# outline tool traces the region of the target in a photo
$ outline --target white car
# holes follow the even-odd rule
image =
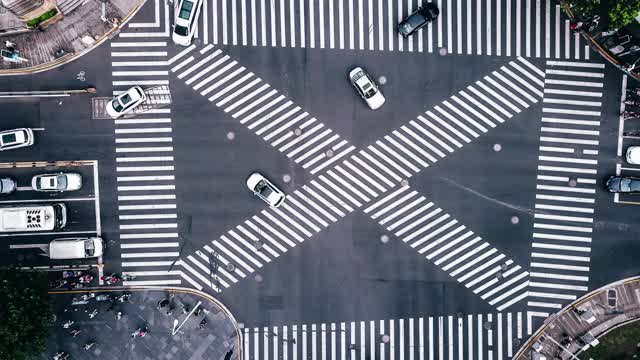
[[[6,130],[0,132],[0,151],[9,150],[33,145],[34,141],[34,138],[32,129],[26,128],[17,128],[19,129]]]
[[[174,23],[172,37],[173,42],[178,45],[187,46],[191,44],[195,31],[197,22],[202,4],[202,0],[178,0],[174,12]]]
[[[374,110],[379,108],[385,103],[385,98],[377,87],[375,83],[362,68],[357,67],[349,72],[349,79],[360,95],[366,102],[370,108]]]
[[[284,201],[286,197],[284,193],[269,181],[262,175],[258,173],[254,173],[249,176],[246,182],[248,189],[272,207],[277,207],[281,205]]]
[[[51,192],[73,191],[78,190],[82,187],[82,178],[80,174],[76,173],[57,173],[55,174],[45,174],[37,175],[32,178],[32,187],[34,191]]]
[[[640,146],[632,146],[628,148],[627,149],[626,156],[626,160],[629,164],[640,165]]]
[[[106,110],[107,114],[113,118],[116,118],[130,111],[140,104],[146,100],[146,96],[143,90],[140,86],[134,86],[118,96],[112,99],[106,106]]]

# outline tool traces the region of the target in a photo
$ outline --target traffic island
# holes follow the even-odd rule
[[[107,0],[103,1],[95,0],[81,0],[72,5],[64,5],[64,1],[59,2],[60,7],[56,6],[36,19],[13,31],[4,33],[0,30],[0,40],[5,46],[1,50],[0,75],[18,75],[35,73],[51,69],[74,60],[87,53],[105,41],[117,34],[120,30],[143,5],[146,0]],[[15,21],[10,23],[15,25]]]
[[[629,344],[635,341],[636,346],[640,341],[637,336],[640,331],[640,276],[613,283],[593,291],[572,303],[557,313],[550,316],[528,341],[523,345],[513,358],[515,360],[574,359],[588,359],[592,358],[600,360],[615,359],[634,359],[632,346],[627,345],[623,348],[622,340],[626,339]],[[626,351],[632,355],[625,357],[606,357],[594,356],[589,354],[615,354],[607,352],[610,346],[620,351]],[[636,347],[636,352],[640,352]]]
[[[232,360],[241,359],[240,332],[238,325],[230,312],[219,301],[205,293],[184,288],[144,288],[103,287],[99,288],[84,288],[80,291],[56,291],[48,292],[56,314],[50,325],[47,352],[41,355],[41,359],[53,359],[57,354],[62,358],[69,353],[69,359],[97,358],[109,360],[134,359],[219,359]]]

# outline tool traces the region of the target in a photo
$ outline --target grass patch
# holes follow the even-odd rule
[[[603,337],[599,338],[600,344],[593,348],[581,353],[577,356],[581,359],[587,360],[591,358],[595,360],[623,360],[640,359],[640,349],[638,345],[640,342],[640,321],[636,321],[632,323],[613,330]]]
[[[57,15],[58,11],[55,8],[48,11],[37,18],[33,19],[30,20],[26,23],[28,27],[36,27],[41,23],[46,21]]]

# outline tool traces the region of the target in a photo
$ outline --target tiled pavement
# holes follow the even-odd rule
[[[97,302],[94,298],[85,305],[71,305],[73,299],[84,295],[88,291],[70,292],[57,292],[50,295],[55,308],[56,319],[51,324],[48,351],[38,359],[51,359],[56,352],[63,351],[70,353],[70,359],[92,359],[117,360],[130,359],[145,360],[150,359],[231,360],[240,359],[239,333],[233,320],[226,309],[193,291],[186,292],[138,289],[129,291],[132,295],[129,302],[115,302],[116,306],[113,310],[108,310],[111,303],[107,301]],[[192,310],[198,301],[202,301],[203,312],[197,317],[193,315],[183,324],[176,336],[171,336],[174,319],[179,321],[179,326],[187,316],[182,313],[183,304],[189,304]],[[164,310],[157,309],[157,302],[171,295],[175,295],[171,298],[176,307],[168,317]],[[146,324],[149,334],[143,338],[131,339],[131,332]],[[202,331],[197,326],[204,314],[208,322]],[[89,350],[83,350],[82,345],[93,341],[97,343]],[[67,329],[61,325],[71,319],[76,322]],[[80,329],[80,334],[74,338],[68,333],[74,329]],[[122,295],[122,290],[107,290],[114,296]],[[121,310],[124,315],[120,320],[116,320],[115,313]],[[91,320],[88,315],[98,308],[98,314]],[[233,352],[229,358],[225,359],[226,354],[233,348]],[[97,294],[105,294],[96,290]]]

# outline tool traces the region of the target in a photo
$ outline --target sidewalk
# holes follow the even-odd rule
[[[579,19],[576,14],[572,11],[570,6],[563,6],[564,11],[572,22],[582,21],[586,24],[579,32],[582,36],[589,43],[591,48],[599,53],[606,60],[628,75],[640,81],[640,25],[635,21],[615,31],[607,31],[607,26],[602,19],[595,21],[593,27],[590,27],[588,19]],[[571,2],[564,0],[557,0],[562,6]]]
[[[141,8],[146,0],[108,0],[104,2],[97,0],[85,0],[82,4],[69,13],[65,14],[63,19],[40,30],[33,30],[22,33],[0,36],[1,46],[7,40],[15,43],[20,56],[28,61],[17,63],[11,62],[4,59],[0,60],[0,75],[13,75],[33,73],[50,69],[76,59],[94,48],[117,33],[126,22]],[[104,10],[106,22],[101,19]],[[55,54],[64,49],[64,54]],[[3,13],[3,17],[10,16]]]
[[[575,301],[557,313],[550,316],[538,330],[521,348],[512,359],[517,360],[529,360],[548,359],[574,359],[574,355],[579,356],[580,352],[587,349],[591,346],[597,346],[597,339],[618,326],[640,319],[640,276],[613,283],[592,292]]]
[[[189,289],[177,288],[164,289],[156,288],[128,288],[115,286],[98,288],[85,288],[81,291],[50,292],[55,309],[56,319],[51,324],[47,353],[41,355],[38,359],[49,360],[59,351],[64,351],[70,354],[70,359],[92,359],[96,358],[108,360],[137,359],[241,360],[240,332],[234,318],[224,306],[209,295]],[[96,296],[110,294],[114,299],[126,292],[132,294],[127,302],[111,301],[99,301],[95,298],[89,299],[87,304],[72,305],[72,301],[81,301],[81,296],[93,292]],[[166,308],[158,309],[158,301],[168,298],[174,308],[168,316]],[[131,333],[146,326],[149,334],[143,337],[132,338]],[[199,315],[189,314],[200,300],[202,311]],[[83,350],[83,345],[92,342],[97,342],[90,350]],[[204,329],[199,329],[199,323],[204,316],[207,322]],[[180,330],[173,336],[174,319],[178,321],[177,326]],[[182,310],[185,303],[191,309],[184,315]],[[70,320],[75,322],[67,328],[63,328],[63,324]],[[75,338],[69,333],[76,329],[81,331]],[[116,315],[120,310],[123,314],[122,319],[116,319]],[[92,320],[89,315],[95,310],[99,311]]]

